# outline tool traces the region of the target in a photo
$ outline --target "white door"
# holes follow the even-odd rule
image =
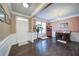
[[[17,38],[17,42],[20,44],[18,45],[22,44],[26,44],[28,40],[29,41],[31,38],[30,37],[32,36],[29,35],[28,28],[28,21],[16,20],[16,30]]]

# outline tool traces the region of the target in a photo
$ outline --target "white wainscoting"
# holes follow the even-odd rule
[[[17,40],[17,35],[16,34],[12,34],[7,37],[1,42],[0,43],[0,56],[8,56],[9,53],[12,46],[13,45],[18,44],[20,46],[28,43],[26,42],[29,41],[33,42],[33,41],[36,37],[37,36],[33,33],[28,32],[27,35],[28,33],[27,39],[29,40],[23,41],[18,43]]]
[[[28,43],[28,41],[32,41],[32,43],[34,38],[35,40],[35,36],[34,32],[28,32],[29,30],[29,26],[28,21],[29,20],[25,21],[26,19],[23,18],[25,20],[21,20],[22,18],[17,18],[16,23],[16,33],[18,45],[20,46]]]
[[[4,40],[0,42],[0,56],[8,56],[10,50],[12,45],[16,44],[17,43],[16,40],[16,34],[12,34],[10,35],[4,39]]]
[[[34,32],[32,32],[32,42],[37,38],[37,34]]]
[[[79,32],[71,32],[71,38],[70,36],[71,40],[72,41],[79,42]]]
[[[7,37],[1,42],[0,43],[0,56],[8,56],[9,53],[12,45],[14,45],[18,43],[17,41],[16,34],[12,34]],[[71,35],[71,40],[77,42],[79,42],[79,33],[77,32],[72,32]],[[26,39],[30,39],[28,40],[33,42],[34,39],[36,39],[36,37],[35,33],[28,33],[28,38]]]
[[[29,44],[28,43],[27,41],[31,41],[33,44],[34,40],[35,38],[36,40],[37,35],[33,32],[27,32],[26,40],[24,41],[18,42],[18,45],[21,46],[25,44]]]

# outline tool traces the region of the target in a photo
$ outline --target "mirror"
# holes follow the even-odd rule
[[[5,21],[5,16],[3,7],[0,5],[0,21],[4,21],[3,22]]]
[[[5,15],[5,19],[6,17],[5,21],[8,25],[10,22],[9,16],[6,14]]]
[[[10,21],[9,17],[3,8],[1,4],[0,7],[0,21],[4,22],[8,24],[10,23]]]

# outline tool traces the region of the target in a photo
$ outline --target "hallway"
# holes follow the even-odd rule
[[[4,3],[0,4],[0,15],[1,13],[0,18],[0,56],[9,56],[7,55],[12,56],[78,56],[79,54],[79,50],[78,52],[79,48],[78,46],[79,44],[79,2],[78,4],[74,3],[55,3],[57,4],[53,3]],[[63,43],[67,43],[68,41],[68,44],[66,45],[56,42],[55,38],[49,39],[49,37],[55,37],[59,40],[56,40]],[[40,40],[36,38],[40,38],[44,40]],[[27,5],[28,5],[28,8],[24,6]],[[34,40],[35,39],[37,40]],[[69,42],[70,41],[72,42]]]

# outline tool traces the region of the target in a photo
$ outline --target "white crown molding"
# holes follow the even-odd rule
[[[79,16],[79,14],[75,14],[75,15],[68,16],[59,18],[49,20],[50,22],[54,22],[60,20],[65,20],[70,18]]]
[[[32,18],[33,17],[39,12],[46,6],[50,3],[45,3],[47,4],[44,3],[42,4],[40,4],[36,9],[30,16],[22,14],[12,10],[11,4],[8,4],[10,13],[15,15],[20,16],[27,18]]]
[[[17,16],[20,16],[26,18],[30,18],[30,16],[26,15],[24,15],[20,13],[13,11],[11,11],[11,13]]]
[[[31,17],[35,16],[37,13],[41,11],[44,7],[48,5],[48,3],[45,4],[45,3],[41,4],[40,4],[32,14]]]
[[[8,3],[8,8],[11,16],[11,14],[12,8],[10,3],[9,5]]]
[[[19,13],[12,10],[11,4],[8,4],[9,9],[10,13],[15,15],[20,16],[25,18],[29,18],[30,16]]]

